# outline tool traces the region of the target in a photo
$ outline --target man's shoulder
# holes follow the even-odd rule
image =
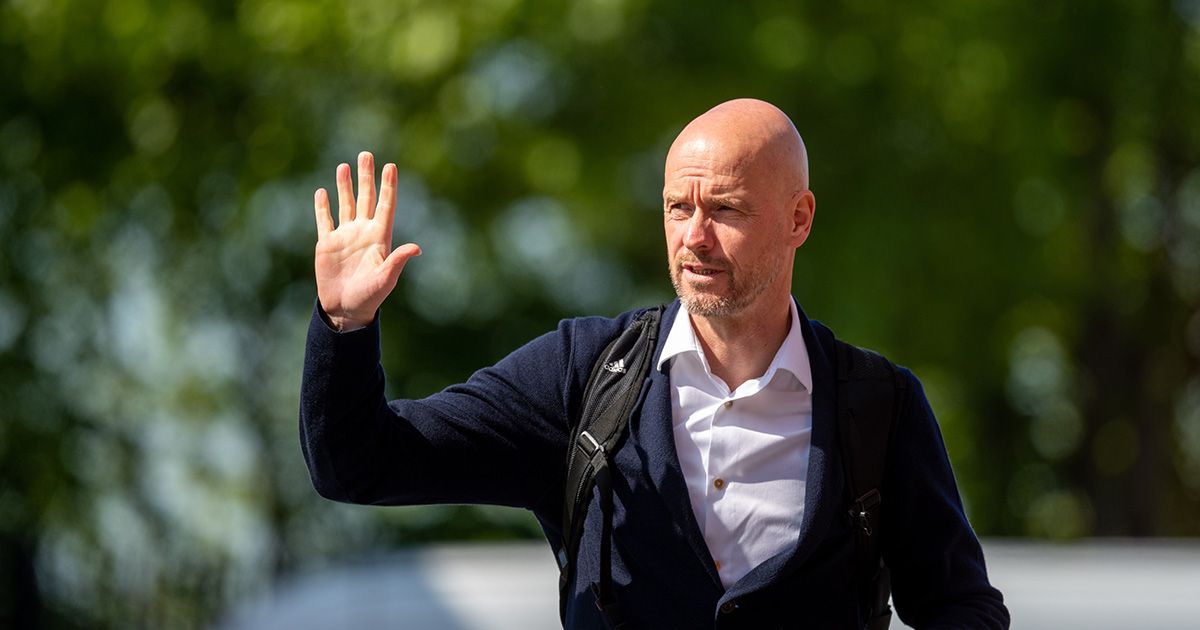
[[[634,308],[612,316],[601,316],[595,315],[574,317],[561,320],[554,334],[558,337],[564,350],[569,353],[568,362],[583,373],[590,372],[590,366],[597,361],[607,345],[615,339],[639,317],[659,306],[655,305]],[[667,303],[660,325],[660,332],[669,322],[669,316],[677,309],[673,303]]]
[[[560,321],[560,327],[567,326],[583,333],[601,332],[612,330],[623,330],[640,315],[652,309],[654,307],[639,307],[612,316],[596,315],[586,315],[567,318]]]

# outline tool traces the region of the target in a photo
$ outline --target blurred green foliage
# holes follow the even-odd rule
[[[0,4],[0,585],[0,626],[191,626],[207,624],[233,601],[262,592],[283,572],[378,548],[444,537],[536,535],[528,515],[496,508],[440,507],[387,510],[330,505],[311,492],[294,430],[304,331],[313,304],[311,191],[332,184],[334,167],[365,148],[402,169],[397,234],[424,246],[383,311],[390,394],[417,397],[462,378],[570,315],[614,312],[669,299],[658,213],[664,148],[686,121],[719,101],[739,96],[767,98],[791,114],[809,146],[818,211],[815,232],[798,257],[796,291],[808,311],[851,341],[878,348],[921,375],[937,410],[974,525],[986,536],[1197,535],[1200,531],[1200,7],[1197,0],[896,3],[882,1],[709,3],[636,0],[324,1],[10,0]]]

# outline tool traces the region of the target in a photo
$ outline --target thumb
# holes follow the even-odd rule
[[[408,243],[398,247],[390,253],[384,261],[382,265],[390,283],[395,283],[401,272],[410,258],[418,256],[422,253],[420,247],[413,243]]]

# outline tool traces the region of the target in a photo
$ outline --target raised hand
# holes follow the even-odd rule
[[[349,164],[339,164],[336,173],[339,207],[338,226],[334,227],[327,190],[323,188],[316,190],[314,202],[318,237],[315,253],[315,271],[319,303],[336,329],[346,331],[364,327],[372,321],[378,308],[394,288],[406,261],[422,252],[416,244],[410,242],[391,250],[397,177],[397,167],[391,163],[384,165],[377,206],[373,155],[364,151],[358,155],[358,198],[354,197]]]

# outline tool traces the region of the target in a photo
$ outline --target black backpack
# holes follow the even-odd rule
[[[602,518],[599,581],[590,585],[597,604],[613,630],[628,628],[613,591],[611,573],[612,498],[610,455],[624,434],[631,413],[645,383],[656,347],[663,306],[642,312],[618,337],[608,344],[593,367],[585,392],[580,419],[573,431],[564,491],[563,542],[557,558],[560,571],[560,616],[565,623],[566,604],[569,599],[583,524],[593,491],[598,493]],[[889,574],[882,560],[880,504],[889,438],[901,404],[906,382],[895,367],[880,355],[837,340],[827,333],[824,337],[836,344],[837,401],[841,449],[847,482],[847,515],[856,531],[855,573],[862,609],[868,614],[864,628],[875,630],[887,628],[891,619]]]

